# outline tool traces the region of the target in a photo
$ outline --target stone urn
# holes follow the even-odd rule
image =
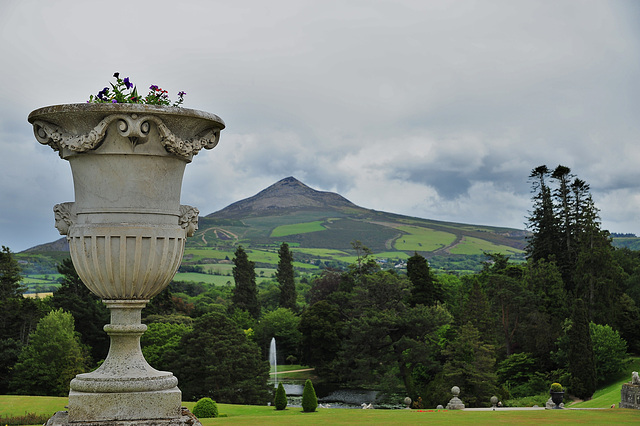
[[[92,292],[103,299],[111,313],[111,322],[103,327],[112,339],[108,355],[101,367],[90,373],[76,375],[70,385],[68,422],[132,421],[136,424],[156,424],[160,421],[176,422],[181,416],[181,392],[172,373],[155,370],[145,361],[140,348],[140,338],[147,327],[141,323],[141,310],[151,298],[162,291],[171,281],[181,263],[186,239],[197,229],[198,209],[179,204],[184,168],[201,149],[212,149],[218,142],[224,123],[217,115],[183,108],[135,104],[86,104],[53,105],[35,110],[28,117],[38,141],[51,147],[70,163],[74,184],[75,201],[58,204],[54,208],[57,230],[68,238],[72,261],[81,279]]]
[[[551,400],[552,400],[555,405],[553,408],[556,409],[561,409],[563,408],[559,405],[563,402],[564,392],[565,391],[556,392],[558,391],[550,391]]]

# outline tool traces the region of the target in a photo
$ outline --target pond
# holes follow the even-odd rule
[[[382,405],[379,400],[381,393],[375,390],[353,389],[341,389],[334,385],[314,384],[319,406],[330,408],[342,408],[363,409],[362,405],[372,404],[373,408],[390,408],[395,409],[404,408],[403,404],[390,405],[386,403]],[[301,406],[302,392],[303,394],[305,380],[291,380],[287,379],[282,382],[286,393],[289,406]],[[276,388],[277,384],[273,380],[269,382]]]

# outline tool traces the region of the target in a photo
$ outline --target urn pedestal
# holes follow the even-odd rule
[[[217,145],[224,122],[215,115],[189,109],[135,104],[73,104],[42,108],[32,112],[27,120],[33,124],[35,137],[40,143],[49,145],[70,163],[74,181],[75,201],[54,206],[57,230],[68,238],[72,260],[80,278],[93,293],[101,297],[111,312],[111,322],[104,327],[111,340],[109,355],[96,371],[78,375],[70,383],[68,415],[60,414],[51,419],[50,424],[130,424],[167,425],[192,424],[181,408],[181,393],[173,373],[156,370],[146,362],[140,348],[140,338],[147,327],[141,323],[141,311],[149,300],[169,284],[181,262],[186,238],[197,229],[198,210],[192,207],[179,205],[184,168],[202,148],[211,149]]]

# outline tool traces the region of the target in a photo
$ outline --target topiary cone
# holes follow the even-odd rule
[[[318,404],[316,395],[315,390],[312,383],[310,379],[306,379],[302,397],[302,404],[303,412],[314,412],[316,409]]]
[[[275,398],[275,406],[276,410],[284,410],[287,406],[287,398],[286,393],[284,387],[282,383],[279,383],[276,393]]]

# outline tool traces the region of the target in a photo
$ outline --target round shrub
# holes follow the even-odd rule
[[[316,393],[312,383],[310,379],[306,379],[302,397],[302,404],[303,412],[314,412],[316,409],[318,404],[317,399]]]
[[[275,396],[275,406],[276,410],[284,410],[287,406],[287,398],[286,393],[284,387],[282,383],[279,383]]]
[[[562,388],[561,384],[557,383],[553,383],[551,386],[550,391],[553,392],[563,392],[563,388]]]
[[[199,418],[213,418],[218,417],[218,408],[216,402],[210,398],[206,397],[199,400],[194,407],[193,412],[194,415]]]

